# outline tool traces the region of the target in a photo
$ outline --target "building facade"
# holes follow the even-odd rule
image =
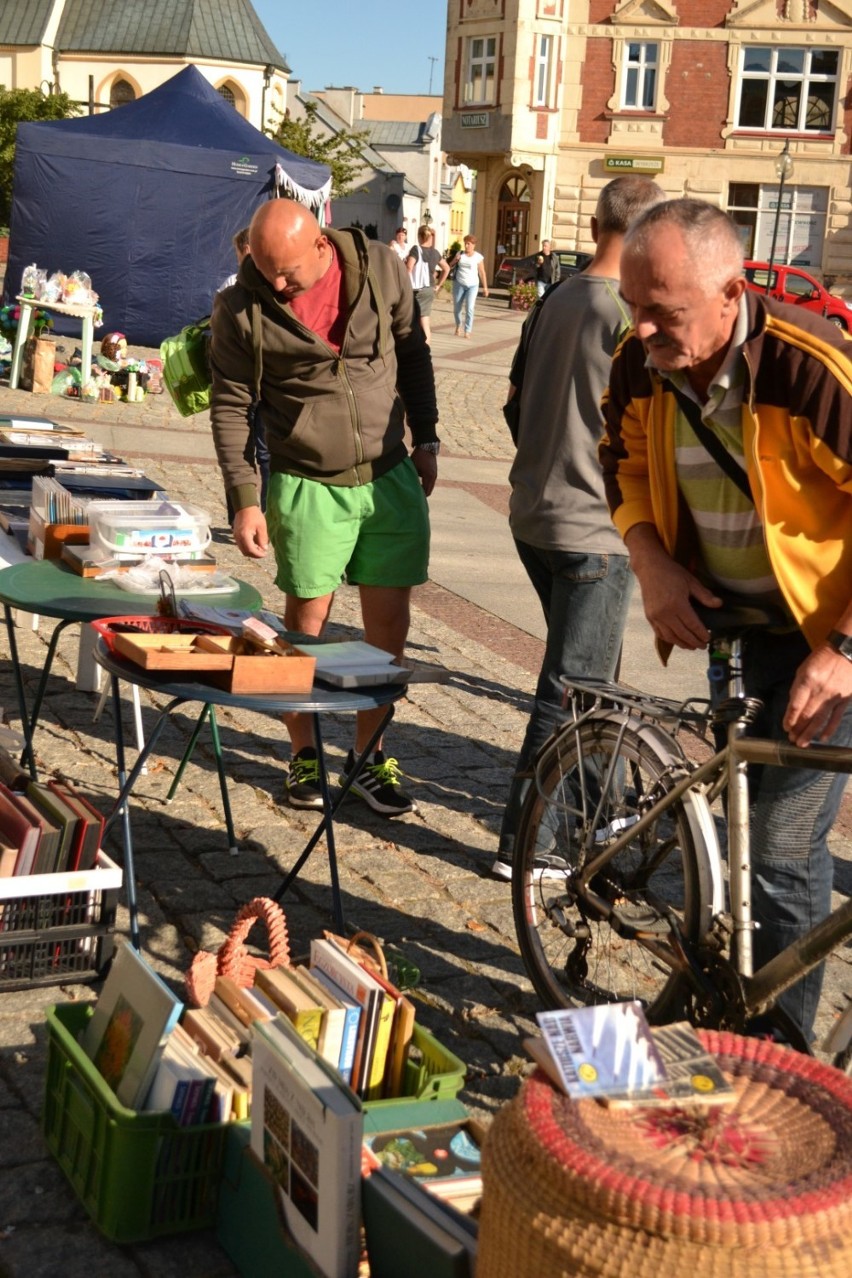
[[[852,45],[852,0],[572,0],[449,0],[443,143],[450,158],[477,169],[476,231],[488,263],[533,252],[545,237],[564,248],[591,249],[589,224],[601,186],[620,172],[648,173],[672,196],[707,199],[728,210],[741,227],[746,256],[767,259],[775,241],[775,259],[796,262],[846,296],[852,296],[852,250],[850,168]]]
[[[107,110],[136,99],[163,83],[188,64],[193,64],[245,119],[260,129],[272,129],[284,113],[289,68],[263,28],[249,0],[140,0],[108,11],[89,0],[0,0],[0,84],[9,89],[42,89],[44,93],[63,92],[88,112]]]

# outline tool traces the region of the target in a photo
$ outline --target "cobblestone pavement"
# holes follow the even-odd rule
[[[513,1095],[528,1066],[520,1045],[537,1009],[515,943],[508,886],[489,876],[503,799],[528,709],[541,646],[533,625],[523,630],[432,581],[414,596],[410,653],[436,680],[411,683],[387,742],[409,776],[420,812],[390,823],[350,799],[335,830],[346,920],[399,946],[422,970],[422,984],[415,994],[418,1018],[467,1063],[463,1100],[485,1117]],[[196,947],[217,948],[239,905],[254,895],[272,893],[317,819],[281,806],[285,736],[276,720],[239,711],[218,716],[240,849],[235,857],[227,851],[212,753],[202,736],[173,803],[162,802],[194,723],[191,709],[171,719],[146,775],[141,776],[132,803],[144,952],[166,979],[178,986]],[[223,1278],[234,1271],[209,1231],[122,1249],[102,1239],[44,1149],[39,1129],[45,1050],[44,1010],[51,1002],[94,997],[88,986],[2,993],[0,1007],[0,1272],[12,1278],[172,1278]],[[471,342],[454,341],[451,316],[442,298],[432,322],[448,477],[491,510],[505,510],[506,488],[483,463],[508,461],[510,444],[498,409],[521,318],[497,298],[480,304]],[[213,513],[215,552],[223,566],[256,586],[273,608],[278,598],[270,562],[241,560],[225,529],[224,502],[203,416],[183,423],[164,396],[141,405],[91,406],[44,400],[0,388],[0,412],[40,412],[79,422],[124,454],[142,457],[146,471],[175,497],[200,504]],[[110,709],[94,723],[95,696],[75,691],[76,642],[72,633],[61,639],[35,744],[41,773],[69,776],[106,811],[116,792]],[[323,853],[313,853],[285,903],[296,954],[329,922],[329,881]],[[21,662],[30,694],[41,669],[53,623],[44,621],[37,631],[18,627]],[[849,986],[849,954],[835,962],[820,1021],[827,1027]],[[325,723],[332,776],[349,746],[352,720],[342,715]],[[357,633],[356,593],[344,587],[336,600],[334,636]],[[15,701],[4,632],[0,701],[12,714]],[[845,837],[838,840],[838,888],[850,891],[849,847]],[[152,726],[155,699],[142,692],[143,717]],[[126,935],[128,914],[121,906],[117,930]]]

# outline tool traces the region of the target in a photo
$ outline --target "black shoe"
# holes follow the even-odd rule
[[[381,750],[374,754],[372,764],[364,764],[350,788],[351,792],[365,801],[374,811],[387,816],[403,815],[416,809],[414,801],[402,791],[400,784],[400,770],[396,758],[386,758]],[[354,752],[350,749],[341,778],[341,784],[351,775],[355,762]]]
[[[302,809],[321,809],[323,805],[319,776],[319,768],[316,749],[312,747],[305,747],[292,757],[285,786],[286,796],[290,806]]]

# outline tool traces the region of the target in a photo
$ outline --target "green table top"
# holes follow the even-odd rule
[[[111,616],[140,615],[148,616],[156,613],[159,593],[139,594],[121,589],[111,580],[103,582],[96,578],[83,578],[61,562],[32,560],[0,570],[0,603],[27,612],[68,621],[88,622]],[[245,609],[253,611],[262,607],[262,597],[255,587],[237,580],[238,589],[226,594],[200,592],[196,594],[181,593],[180,597],[207,602],[214,606]]]

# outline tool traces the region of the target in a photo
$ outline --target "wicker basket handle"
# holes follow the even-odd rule
[[[227,975],[234,969],[240,967],[245,956],[245,941],[255,922],[261,919],[265,924],[268,935],[269,967],[288,966],[290,953],[286,921],[281,907],[269,897],[256,897],[242,906],[237,914],[228,937],[219,951],[218,966],[220,974]]]
[[[366,931],[358,931],[352,937],[349,942],[347,953],[351,953],[353,947],[362,943],[369,945],[372,949],[382,976],[384,980],[388,980],[388,969],[382,945],[375,935]]]

